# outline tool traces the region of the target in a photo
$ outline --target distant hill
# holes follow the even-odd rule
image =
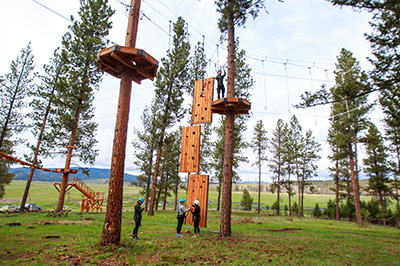
[[[71,168],[79,170],[77,174],[72,174],[72,176],[76,176],[83,181],[85,180],[98,179],[103,179],[108,181],[110,176],[110,169],[93,168],[89,168],[89,177],[85,175],[81,171],[76,168]],[[60,181],[62,177],[62,173],[54,173],[40,170],[36,170],[33,177],[33,181],[46,181],[55,182]],[[30,172],[30,168],[17,167],[19,168],[11,168],[9,171],[10,173],[15,174],[14,180],[27,180]],[[136,175],[133,175],[125,173],[124,176],[124,181],[130,182],[132,181],[136,181]]]

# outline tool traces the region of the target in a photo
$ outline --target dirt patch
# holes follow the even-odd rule
[[[272,232],[287,232],[291,231],[302,230],[301,228],[285,228],[281,229],[266,229],[267,231]]]
[[[37,225],[51,225],[55,224],[70,225],[84,225],[90,223],[90,221],[50,221],[42,220],[38,223],[34,223]]]
[[[238,220],[232,220],[232,224],[243,224],[247,223],[256,224],[262,224],[262,222],[257,222],[252,220],[248,218],[244,218],[246,219]]]

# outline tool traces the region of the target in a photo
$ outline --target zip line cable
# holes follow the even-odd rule
[[[290,100],[289,85],[288,78],[287,65],[288,64],[284,63],[285,73],[286,86],[287,90],[288,100],[288,112],[291,113],[290,106]]]
[[[52,9],[45,5],[35,0],[31,0],[35,3],[39,5],[49,11],[66,20],[70,22],[73,22],[71,21],[73,20],[69,19],[61,14]],[[115,45],[119,45],[118,44],[104,37],[101,37],[101,39],[106,40],[106,41],[111,43]]]
[[[264,91],[265,100],[265,104],[264,109],[267,110],[267,94],[266,79],[266,75],[263,75]],[[261,61],[262,65],[263,73],[265,73],[264,62],[264,60]]]
[[[53,13],[66,20],[70,22],[71,22],[71,19],[68,18],[59,13],[54,10],[50,8],[35,0],[31,0],[35,3],[39,5]]]

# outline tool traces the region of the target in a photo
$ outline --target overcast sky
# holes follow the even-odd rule
[[[252,75],[256,83],[251,93],[252,114],[246,135],[249,141],[255,124],[261,118],[270,136],[279,118],[288,123],[292,115],[296,115],[304,130],[311,129],[323,148],[321,154],[322,158],[318,164],[320,177],[327,177],[329,147],[325,142],[329,126],[329,106],[298,110],[291,106],[299,102],[299,96],[306,90],[318,90],[323,83],[332,86],[334,82],[333,72],[338,54],[343,47],[351,51],[360,62],[363,69],[367,70],[371,68],[367,58],[370,54],[370,47],[363,34],[370,31],[369,21],[372,15],[364,12],[355,12],[349,8],[338,8],[323,0],[287,0],[283,3],[276,0],[266,0],[268,13],[261,11],[256,21],[249,19],[244,28],[236,28],[236,36],[240,38],[240,48],[245,50],[248,56],[246,60],[252,69]],[[67,30],[70,15],[78,16],[79,0],[2,0],[2,7],[0,11],[1,34],[0,51],[1,49],[0,76],[10,72],[10,64],[30,41],[35,58],[36,71],[41,72],[43,64],[47,63],[53,52],[60,45],[62,36]],[[164,57],[169,46],[169,21],[175,22],[178,16],[182,16],[188,24],[189,38],[193,48],[198,41],[204,41],[207,58],[209,62],[207,76],[214,76],[217,67],[226,63],[226,42],[217,46],[220,40],[220,33],[217,26],[218,15],[213,0],[142,0],[142,19],[140,20],[136,47],[143,49],[159,60]],[[100,89],[95,95],[96,114],[94,119],[98,124],[98,147],[100,154],[97,158],[94,167],[109,168],[110,163],[119,89],[119,80],[105,73]],[[139,85],[133,82],[128,134],[127,155],[125,165],[126,171],[134,174],[138,173],[133,164],[133,148],[131,143],[134,138],[133,128],[141,129],[140,117],[145,107],[150,105],[154,90],[152,82],[148,80]],[[113,42],[124,45],[127,23],[127,9],[121,2],[129,4],[128,0],[108,0],[112,7],[116,12],[112,18],[113,27],[108,38]],[[241,165],[239,173],[243,181],[254,181],[258,179],[258,170],[250,164],[255,161],[250,150],[246,151],[251,163]],[[45,167],[64,167],[64,158],[44,161]],[[372,121],[379,125],[380,113],[377,109],[372,115]],[[264,166],[262,173],[264,181],[269,181],[269,170]],[[25,148],[20,146],[17,152],[18,157],[22,157]],[[214,126],[220,115],[213,115]],[[73,159],[73,164],[84,165]]]

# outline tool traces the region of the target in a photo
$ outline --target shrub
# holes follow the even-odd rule
[[[297,214],[299,210],[299,208],[297,202],[294,202],[293,206],[292,204],[292,212],[293,214]]]
[[[318,203],[316,203],[313,211],[313,216],[317,218],[321,217],[322,213],[319,207]]]
[[[253,201],[253,197],[252,199],[248,191],[246,190],[248,189],[244,189],[243,192],[242,199],[240,204],[243,208],[245,210],[251,210]]]

